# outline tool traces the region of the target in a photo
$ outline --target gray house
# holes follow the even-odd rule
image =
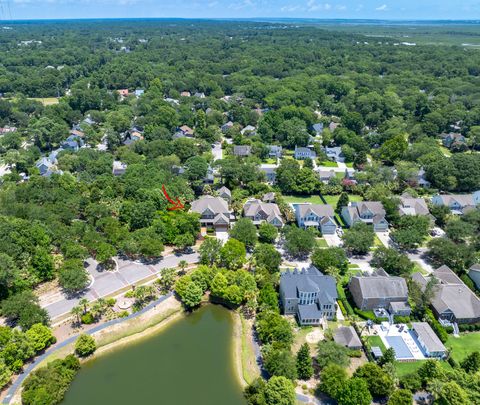
[[[442,135],[443,139],[442,144],[448,148],[450,148],[455,145],[466,145],[466,140],[464,136],[462,134],[458,133],[450,133]]]
[[[306,158],[315,159],[316,157],[316,152],[306,147],[297,147],[296,145],[294,155],[295,159],[299,160],[308,159]]]
[[[441,266],[430,275],[438,281],[434,289],[434,296],[431,303],[434,313],[441,319],[459,323],[476,323],[480,322],[480,300],[448,266]],[[430,278],[427,278],[420,273],[416,273],[411,277],[424,288],[427,284]]]
[[[271,145],[267,148],[269,148],[269,157],[274,158],[281,158],[282,156],[282,146],[275,145]]]
[[[362,310],[372,310],[378,308],[388,309],[391,303],[402,303],[406,304],[408,300],[408,290],[405,278],[388,275],[383,269],[380,269],[370,275],[353,276],[350,281],[348,287],[356,306]]]
[[[292,272],[288,271],[281,274],[280,279],[280,297],[282,310],[285,315],[296,315],[300,325],[318,325],[325,319],[329,320],[334,319],[336,312],[336,302],[337,296],[336,283],[334,278],[328,275],[324,275],[312,265],[311,267],[300,271],[296,269]]]
[[[222,198],[227,201],[230,201],[231,199],[231,190],[224,186],[217,191],[218,196]]]
[[[342,326],[337,329],[333,337],[334,341],[339,345],[346,347],[353,350],[360,350],[362,347],[362,343],[355,330],[353,326]]]
[[[321,231],[324,234],[335,234],[337,227],[335,221],[335,216],[333,208],[329,205],[311,204],[299,204],[295,205],[296,217],[297,223],[299,227],[304,228],[314,227]]]
[[[347,225],[350,227],[358,222],[362,222],[373,225],[374,231],[378,231],[380,232],[388,230],[389,225],[385,218],[386,213],[381,202],[369,201],[363,201],[361,202],[352,202],[347,206],[342,208],[341,214]]]
[[[439,359],[446,358],[447,350],[436,334],[427,322],[412,322],[412,329],[415,336],[420,346],[426,357],[435,358],[441,358]]]
[[[276,165],[262,164],[259,167],[259,171],[264,173],[265,175],[266,182],[272,185],[276,183],[276,173],[277,167]]]
[[[277,227],[281,227],[284,225],[278,205],[274,203],[266,203],[256,199],[251,199],[246,202],[243,209],[244,215],[247,218],[251,219],[254,224],[259,225],[266,222]]]
[[[235,145],[233,148],[233,153],[235,156],[244,157],[250,156],[251,152],[251,146],[247,145]]]
[[[469,277],[473,280],[478,289],[480,289],[480,263],[479,265],[478,263],[471,266],[468,273]]]
[[[231,214],[228,208],[228,204],[223,198],[210,196],[203,196],[191,203],[191,211],[200,214],[200,223],[202,227],[213,228],[217,231],[226,231],[229,227]]]
[[[415,216],[416,215],[423,216],[427,216],[433,220],[433,215],[432,217],[430,213],[426,201],[422,198],[414,198],[410,195],[408,193],[404,193],[400,198],[400,203],[398,207],[399,213],[400,216],[409,215]]]
[[[41,176],[45,176],[47,173],[54,165],[47,157],[43,157],[38,161],[37,162],[35,165],[39,170]]]
[[[442,205],[447,206],[451,210],[452,214],[461,215],[467,211],[472,209],[476,206],[480,205],[480,190],[470,194],[462,194],[456,195],[450,194],[440,195],[436,195],[432,197],[432,205]]]

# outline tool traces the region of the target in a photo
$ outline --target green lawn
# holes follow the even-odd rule
[[[324,200],[325,198],[326,203],[331,205],[331,206],[335,208],[339,199],[340,195],[323,195]],[[349,195],[349,199],[351,202],[355,202],[362,201],[363,198],[361,196],[357,195]]]
[[[410,374],[418,370],[426,360],[418,360],[420,361],[410,362],[396,362],[395,364],[395,368],[397,372],[397,377],[402,377],[408,374]],[[441,367],[447,370],[451,370],[451,366],[445,361],[441,361],[438,363],[442,366]]]
[[[353,162],[348,162],[350,163],[345,163],[348,168],[353,168]]]
[[[466,333],[457,338],[452,335],[450,335],[446,344],[445,345],[451,352],[452,357],[457,361],[463,360],[467,355],[476,350],[480,350],[480,332],[475,332],[473,333]]]
[[[278,161],[274,158],[267,158],[263,160],[263,163],[268,164],[276,164],[277,162]]]
[[[383,354],[386,350],[386,348],[383,342],[379,336],[369,336],[367,339],[370,345],[370,347],[372,347],[376,346],[380,348]]]
[[[305,203],[320,204],[324,204],[322,200],[319,195],[305,196],[290,196],[286,195],[288,196],[284,196],[284,200],[288,203]]]
[[[318,238],[316,239],[317,245],[318,247],[323,248],[328,248],[328,245],[324,238]]]
[[[333,161],[327,160],[319,163],[319,166],[332,167],[338,167],[338,163]]]

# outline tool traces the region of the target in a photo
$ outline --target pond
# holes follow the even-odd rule
[[[204,405],[246,405],[234,370],[233,357],[233,333],[234,321],[231,313],[221,306],[208,305],[169,326],[154,336],[142,340],[137,343],[112,352],[84,364],[68,391],[62,404],[66,405],[147,404]]]

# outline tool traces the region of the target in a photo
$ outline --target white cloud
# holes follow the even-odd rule
[[[308,11],[317,11],[322,10],[327,11],[331,9],[332,8],[331,4],[327,3],[317,3],[316,0],[309,0],[307,3],[307,7]]]
[[[375,9],[375,10],[380,11],[387,11],[388,9],[387,5],[385,4],[384,4],[380,6]]]

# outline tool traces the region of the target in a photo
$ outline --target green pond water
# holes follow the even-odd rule
[[[156,335],[110,353],[86,363],[82,368],[73,382],[62,404],[67,405],[105,405],[109,404],[122,405],[144,404],[179,405],[246,405],[242,392],[235,375],[232,354],[233,317],[228,310],[219,306],[208,305],[169,326]]]

